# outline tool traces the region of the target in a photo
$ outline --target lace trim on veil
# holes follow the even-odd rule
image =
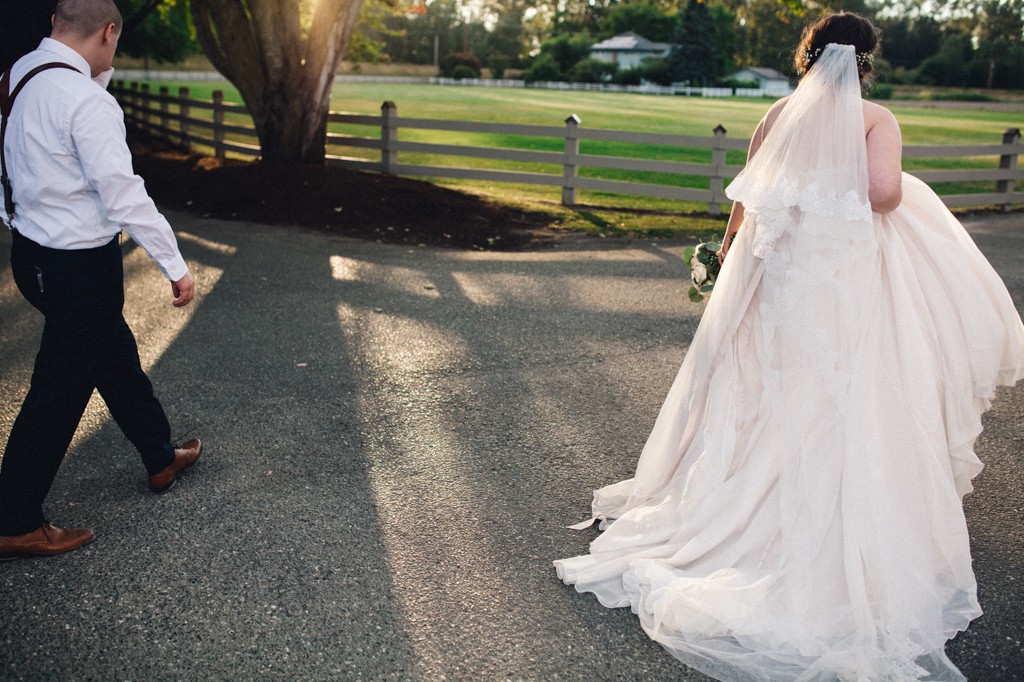
[[[752,252],[757,258],[766,259],[772,257],[775,243],[793,221],[793,210],[823,218],[841,216],[845,221],[867,223],[872,222],[872,211],[869,202],[861,198],[856,189],[850,189],[841,196],[835,189],[824,189],[819,181],[813,181],[801,187],[797,181],[772,187],[759,187],[747,177],[739,176],[730,185],[726,191],[728,197],[743,204],[755,227],[756,234],[753,241]]]

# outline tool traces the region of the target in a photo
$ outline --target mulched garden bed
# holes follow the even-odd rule
[[[138,131],[129,131],[128,139],[137,172],[143,178],[152,197],[162,205],[208,217],[304,227],[353,237],[405,244],[431,244],[461,248],[517,250],[550,244],[558,237],[553,216],[498,204],[476,196],[414,180],[320,165],[287,163],[279,164],[226,160],[200,155]]]

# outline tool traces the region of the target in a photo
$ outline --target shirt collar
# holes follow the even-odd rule
[[[51,38],[47,37],[42,39],[38,49],[53,53],[60,57],[62,61],[69,64],[91,79],[91,67],[85,58],[79,53],[71,47]]]

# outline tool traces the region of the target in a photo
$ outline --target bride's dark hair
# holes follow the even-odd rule
[[[856,51],[858,67],[861,79],[866,88],[873,73],[872,59],[879,46],[881,33],[866,17],[854,13],[840,12],[826,15],[806,26],[794,55],[794,66],[798,74],[803,75],[813,66],[827,44],[832,43],[853,45]]]

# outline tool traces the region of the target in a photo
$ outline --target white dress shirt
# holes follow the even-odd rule
[[[169,223],[157,210],[140,177],[134,174],[131,156],[127,145],[123,113],[113,96],[105,90],[114,69],[90,79],[91,69],[82,55],[58,41],[45,37],[37,49],[18,60],[11,69],[11,91],[32,68],[50,62],[65,62],[80,72],[53,68],[35,75],[18,95],[8,123],[4,151],[15,204],[14,228],[23,236],[45,247],[67,250],[94,248],[107,243],[123,229],[149,254],[170,281],[177,281],[188,272]]]

